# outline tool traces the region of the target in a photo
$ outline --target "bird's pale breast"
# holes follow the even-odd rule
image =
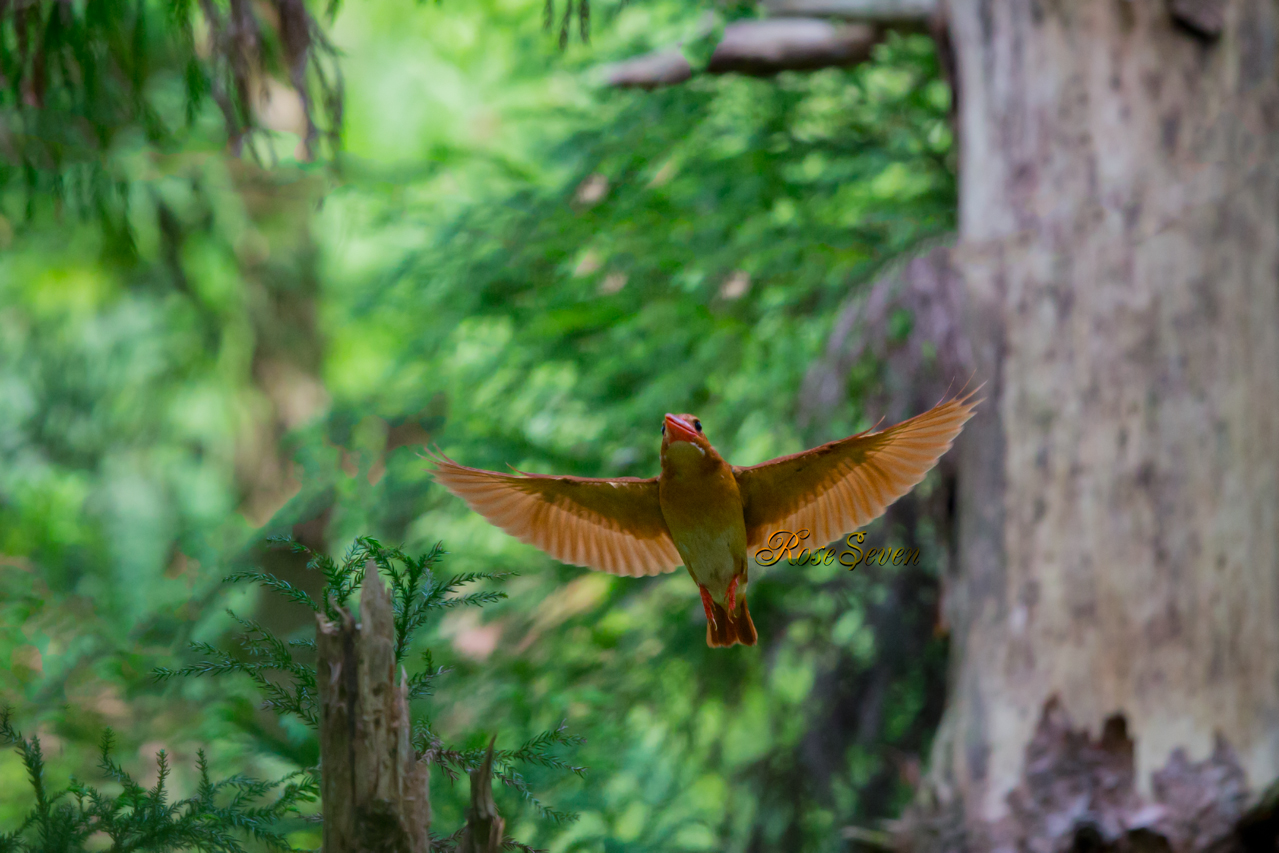
[[[730,467],[721,461],[716,465],[703,465],[699,459],[680,460],[681,445],[671,446],[671,465],[664,469],[660,485],[660,500],[662,512],[675,545],[695,581],[705,586],[718,603],[726,606],[728,585],[745,560],[746,536],[740,493]],[[691,445],[684,444],[693,452],[701,453]]]

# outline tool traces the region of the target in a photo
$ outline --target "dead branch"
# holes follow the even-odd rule
[[[801,17],[828,18],[867,23],[896,28],[921,28],[940,11],[938,0],[763,0],[762,7],[773,17]]]
[[[885,37],[882,29],[866,24],[836,24],[814,18],[779,18],[765,21],[742,21],[726,26],[722,39],[715,48],[705,72],[713,74],[738,73],[760,76],[769,76],[788,70],[813,70],[822,68],[852,66],[869,58],[872,47]],[[631,87],[649,89],[681,83],[691,78],[694,69],[678,49],[670,49],[616,64],[606,71],[607,85],[624,88]]]
[[[458,853],[498,853],[502,848],[504,821],[498,813],[492,791],[492,767],[496,735],[490,742],[484,761],[480,767],[470,772],[471,804],[467,814],[467,822],[458,849]]]

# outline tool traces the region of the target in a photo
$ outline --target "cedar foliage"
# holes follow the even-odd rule
[[[169,803],[167,757],[163,749],[157,754],[158,780],[152,788],[142,788],[111,756],[113,737],[109,729],[102,737],[99,766],[107,778],[124,787],[114,798],[73,779],[63,791],[50,794],[44,783],[44,759],[38,736],[26,738],[12,725],[8,711],[0,719],[0,738],[18,751],[32,787],[36,805],[16,829],[0,836],[0,853],[57,853],[79,851],[88,837],[100,831],[112,839],[111,851],[192,849],[236,853],[244,849],[235,835],[248,835],[275,849],[291,849],[281,829],[301,804],[318,799],[318,766],[267,783],[239,775],[212,782],[203,750],[198,755],[199,785],[195,796]],[[406,660],[413,638],[432,616],[454,607],[483,606],[506,597],[497,590],[462,591],[481,581],[500,581],[510,573],[472,572],[438,577],[434,570],[445,554],[441,544],[416,557],[369,537],[358,537],[340,561],[283,536],[272,541],[308,558],[307,568],[323,575],[324,583],[319,602],[303,590],[266,571],[240,571],[227,576],[226,583],[254,582],[291,602],[336,620],[362,582],[370,564],[389,580],[394,618],[396,664]],[[238,653],[204,642],[193,642],[190,649],[203,659],[178,668],[157,667],[153,674],[158,682],[177,677],[244,676],[257,686],[266,709],[295,716],[315,730],[319,716],[312,639],[283,640],[254,620],[231,615],[241,627]],[[584,776],[585,768],[567,763],[555,750],[582,743],[563,726],[539,733],[517,748],[492,751],[493,776],[533,806],[543,817],[558,823],[575,821],[578,816],[541,803],[518,768],[529,764]],[[418,756],[453,780],[480,767],[488,751],[447,745],[424,718],[414,725],[413,744]],[[432,696],[436,679],[448,671],[436,666],[428,648],[408,680],[410,700]],[[448,851],[460,836],[460,831],[433,839],[433,849]],[[502,849],[533,851],[529,846],[509,839]],[[276,799],[262,805],[258,802],[278,788]]]
[[[49,791],[44,780],[45,762],[39,736],[26,737],[13,726],[8,710],[0,714],[0,741],[18,752],[35,796],[35,805],[14,831],[0,833],[0,853],[78,853],[94,835],[105,835],[111,842],[108,853],[142,850],[153,851],[195,850],[216,853],[244,853],[240,836],[248,836],[273,849],[292,850],[276,826],[298,810],[300,804],[316,800],[318,793],[314,777],[299,771],[274,781],[260,781],[240,774],[212,782],[203,749],[197,754],[198,788],[193,796],[171,802],[167,782],[171,770],[165,750],[156,753],[157,781],[150,789],[139,784],[113,757],[114,736],[108,728],[101,737],[98,767],[105,778],[123,789],[114,797],[73,778],[60,792]],[[261,801],[279,789],[273,800]]]
[[[140,132],[146,144],[159,152],[172,152],[201,134],[200,120],[209,105],[216,108],[233,154],[262,155],[254,140],[262,131],[256,108],[269,76],[287,80],[301,100],[306,126],[303,142],[309,158],[317,157],[322,140],[335,150],[341,130],[342,86],[333,46],[302,0],[273,0],[262,5],[245,0],[180,0],[76,3],[39,0],[0,4],[0,119],[6,131],[0,146],[0,191],[21,186],[29,213],[43,195],[84,214],[95,213],[119,226],[129,200],[128,173],[113,152],[128,134]],[[331,0],[326,13],[331,20],[338,3]]]
[[[438,578],[433,570],[445,554],[440,542],[425,554],[414,556],[369,537],[359,537],[339,562],[285,536],[271,540],[307,557],[307,569],[323,573],[324,585],[319,604],[303,590],[272,574],[259,571],[238,572],[226,577],[226,582],[254,582],[335,622],[339,619],[338,608],[348,607],[351,596],[361,585],[370,561],[389,581],[395,621],[395,650],[397,666],[405,662],[413,639],[431,615],[454,607],[481,606],[506,598],[505,592],[490,590],[463,593],[462,588],[484,581],[500,581],[511,573],[469,572]],[[240,637],[243,658],[205,642],[192,643],[191,649],[206,658],[178,669],[156,668],[156,679],[241,673],[253,680],[264,697],[264,706],[282,714],[294,714],[314,729],[319,725],[314,664],[297,660],[298,653],[315,651],[313,640],[283,640],[257,622],[231,614],[244,630]],[[518,793],[542,815],[556,822],[572,822],[577,815],[554,809],[538,800],[516,766],[528,764],[584,775],[585,768],[568,764],[551,751],[554,747],[577,745],[582,739],[568,734],[563,724],[558,729],[541,732],[517,748],[494,750],[494,777]],[[424,719],[415,724],[413,741],[419,757],[438,767],[452,780],[480,767],[487,749],[460,749],[446,744]],[[423,649],[419,668],[408,673],[409,701],[433,695],[435,680],[448,671],[435,665],[430,649]]]

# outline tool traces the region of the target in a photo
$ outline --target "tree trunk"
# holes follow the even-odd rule
[[[1151,0],[952,0],[951,36],[958,58],[961,157],[960,243],[954,256],[963,275],[971,348],[988,398],[961,438],[958,561],[947,581],[947,618],[954,634],[950,703],[934,748],[930,792],[934,814],[953,816],[937,844],[949,848],[1063,850],[1082,844],[1124,845],[1144,832],[1177,850],[1200,849],[1227,834],[1246,797],[1279,776],[1279,120],[1278,11],[1273,0],[1155,2]]]
[[[361,624],[355,624],[347,610],[341,610],[341,624],[333,624],[320,616],[317,634],[317,677],[320,705],[320,739],[324,853],[362,853],[381,850],[387,853],[428,853],[430,815],[428,766],[416,757],[411,746],[406,680],[401,672],[400,684],[396,684],[394,619],[390,598],[373,562],[367,565],[361,599]]]

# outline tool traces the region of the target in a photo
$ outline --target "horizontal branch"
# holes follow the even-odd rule
[[[836,24],[813,18],[778,18],[767,20],[738,21],[725,27],[723,37],[715,48],[705,71],[712,74],[739,73],[757,76],[769,76],[788,70],[808,70],[855,65],[869,58],[871,48],[884,37],[880,28],[863,24]],[[612,65],[606,72],[607,85],[624,88],[635,87],[648,89],[681,83],[692,77],[692,67],[679,49],[670,49]]]
[[[779,17],[784,16],[830,18],[895,27],[907,26],[922,27],[941,10],[939,0],[763,0],[762,7],[770,16]]]

